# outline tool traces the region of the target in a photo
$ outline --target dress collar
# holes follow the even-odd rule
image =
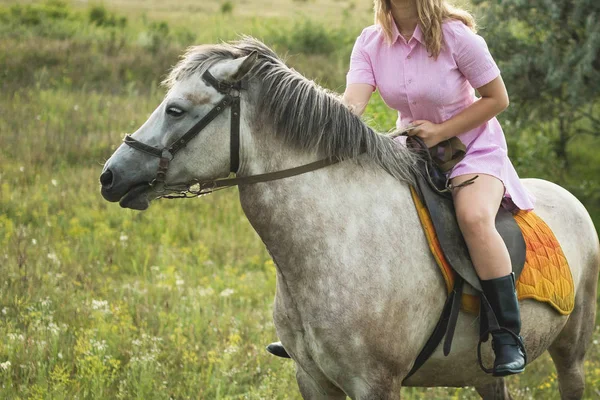
[[[394,20],[392,18],[392,43],[394,43],[401,38],[403,38],[401,40],[407,41],[406,40],[399,32],[396,24]],[[420,43],[424,45],[424,41],[422,32],[419,24],[418,23],[413,33],[411,40],[414,38],[416,40]]]

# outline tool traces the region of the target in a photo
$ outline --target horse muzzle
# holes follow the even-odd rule
[[[101,193],[105,200],[112,202],[119,202],[120,206],[124,208],[128,208],[138,210],[144,210],[148,208],[150,203],[153,191],[148,181],[144,181],[137,183],[133,183],[127,182],[119,177],[111,168],[105,168],[100,177],[101,189]]]

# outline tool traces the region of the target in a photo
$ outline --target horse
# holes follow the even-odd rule
[[[154,199],[171,195],[199,195],[220,187],[239,185],[239,198],[245,215],[266,246],[276,266],[277,283],[273,314],[277,334],[295,364],[298,388],[304,399],[400,399],[402,386],[474,386],[481,396],[492,399],[510,399],[504,380],[481,372],[475,350],[479,338],[477,316],[461,312],[451,354],[445,358],[439,348],[415,374],[405,379],[416,358],[436,324],[446,298],[446,288],[422,230],[411,195],[417,155],[388,136],[375,132],[343,105],[339,97],[290,68],[264,43],[246,36],[236,42],[191,47],[166,78],[167,95],[146,122],[121,145],[106,162],[100,179],[102,197],[130,209],[145,210]],[[548,350],[556,367],[562,399],[580,399],[584,391],[584,359],[594,327],[600,250],[596,230],[584,206],[569,191],[542,179],[523,179],[524,186],[537,198],[536,213],[552,228],[570,265],[575,288],[575,308],[569,316],[560,315],[546,304],[531,300],[521,300],[522,334],[530,363]],[[491,349],[485,348],[484,359],[492,360]],[[233,170],[237,178],[227,178]],[[293,171],[283,177],[280,171]],[[334,160],[317,165],[322,160]]]

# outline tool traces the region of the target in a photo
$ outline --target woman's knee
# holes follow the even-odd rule
[[[495,215],[484,207],[472,206],[470,207],[457,207],[456,212],[458,223],[463,235],[471,237],[483,235],[491,230],[495,229]]]

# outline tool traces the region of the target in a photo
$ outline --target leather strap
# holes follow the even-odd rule
[[[453,137],[442,142],[430,149],[430,153],[434,161],[444,173],[448,172],[466,156],[466,146],[457,137]],[[437,157],[438,151],[438,147],[442,147],[444,150],[444,156],[441,158]]]
[[[230,141],[230,172],[237,173],[239,169],[240,136],[240,118],[241,112],[240,107],[240,98],[238,97],[233,99],[231,106],[231,112]]]
[[[456,326],[462,300],[462,296],[464,284],[464,280],[459,276],[457,276],[453,290],[453,297],[450,312],[447,330],[446,331],[443,350],[444,356],[448,356],[451,352],[451,348]]]
[[[455,281],[455,285],[452,292],[448,296],[437,324],[428,340],[417,357],[412,368],[404,379],[405,380],[412,376],[432,355],[445,336],[450,338],[448,344],[448,349],[450,348],[453,336],[459,309],[462,296],[462,289],[464,282],[458,275]]]
[[[123,140],[123,142],[133,148],[155,157],[161,157],[162,153],[162,150],[148,145],[139,141],[135,139],[130,135],[126,134]]]
[[[340,162],[342,160],[328,158],[323,159],[307,164],[284,170],[261,174],[244,177],[229,178],[206,181],[194,181],[184,187],[165,187],[166,190],[184,191],[183,193],[172,195],[164,195],[163,198],[174,199],[185,197],[195,197],[209,194],[216,190],[242,185],[246,185],[265,182],[272,181],[295,176],[314,171]],[[185,195],[185,193],[191,193],[191,196]],[[197,186],[196,190],[193,186]]]
[[[219,115],[234,101],[231,95],[225,95],[225,97],[207,114],[181,137],[170,146],[169,150],[173,156],[183,148]]]

